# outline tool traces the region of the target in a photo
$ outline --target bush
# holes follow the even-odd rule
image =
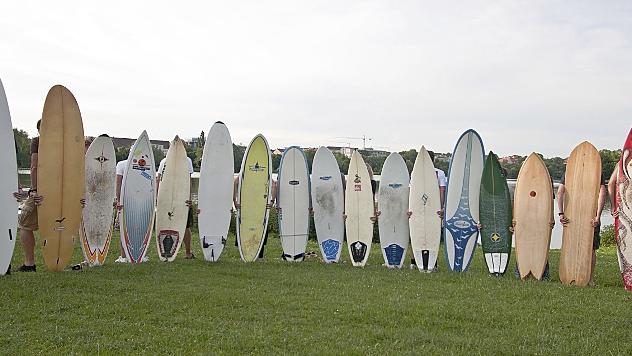
[[[611,224],[604,227],[601,232],[601,246],[616,246],[616,242],[614,225],[612,224]]]

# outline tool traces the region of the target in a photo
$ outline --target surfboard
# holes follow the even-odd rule
[[[441,217],[437,214],[441,209],[439,186],[435,168],[428,152],[424,146],[422,146],[415,160],[411,176],[409,202],[409,207],[411,214],[409,221],[409,227],[410,231],[412,252],[419,271],[429,272],[433,271],[436,265],[439,252],[441,236]]]
[[[373,232],[373,224],[370,219],[374,216],[374,203],[369,174],[365,163],[360,153],[355,149],[352,154],[349,166],[345,196],[346,231],[348,247],[353,266],[364,266],[366,263],[370,254]]]
[[[568,159],[565,177],[564,214],[570,221],[563,229],[559,274],[561,282],[568,285],[586,286],[590,282],[594,227],[590,221],[596,216],[600,186],[601,170],[601,161],[599,153],[595,147],[588,142],[583,142],[574,149]]]
[[[85,260],[91,266],[103,265],[105,261],[111,241],[113,224],[113,205],[116,195],[116,157],[112,139],[107,136],[103,135],[94,139],[87,151],[85,157],[85,184],[86,190],[85,201],[80,228],[80,234],[81,246]]]
[[[14,249],[17,229],[17,217],[18,205],[12,193],[16,191],[18,187],[15,143],[8,103],[2,81],[0,80],[0,144],[3,153],[0,157],[0,192],[0,203],[4,210],[0,215],[0,226],[5,233],[1,235],[0,242],[0,275],[4,275],[7,271],[10,265]]]
[[[480,231],[482,247],[484,258],[490,274],[501,275],[505,273],[509,260],[512,247],[512,233],[510,229],[512,222],[512,203],[509,189],[506,178],[502,171],[500,164],[496,155],[490,151],[485,162],[480,187],[480,199],[479,204],[481,231]]]
[[[84,196],[85,178],[85,151],[83,127],[79,107],[73,94],[66,88],[60,85],[55,85],[49,91],[45,102],[41,121],[38,157],[38,194],[44,197],[42,204],[38,207],[38,223],[42,244],[44,261],[50,271],[62,271],[71,259],[75,240],[78,236],[82,209],[81,200]]]
[[[234,163],[233,146],[230,134],[225,124],[218,120],[212,126],[207,137],[203,151],[198,192],[198,204],[200,211],[198,222],[200,241],[205,260],[210,261],[217,261],[222,253],[227,241],[230,224],[232,216],[231,211],[233,203],[233,191]]]
[[[445,228],[445,242],[446,260],[451,271],[460,272],[466,271],[471,261],[476,245],[478,234],[477,224],[479,220],[479,207],[480,185],[484,163],[484,152],[482,140],[476,131],[471,129],[464,132],[457,142],[450,162],[445,207],[446,213]]]
[[[146,131],[143,131],[130,150],[127,162],[127,166],[124,172],[121,188],[121,198],[123,205],[121,212],[121,239],[126,257],[130,263],[141,263],[147,252],[147,248],[153,232],[154,212],[156,196],[155,187],[156,167],[152,148]]]
[[[186,151],[183,140],[176,136],[171,142],[166,158],[158,189],[156,211],[156,238],[159,260],[171,262],[175,259],[182,243],[186,227],[189,208],[185,202],[190,199],[190,183],[191,179]]]
[[[533,152],[529,155],[520,168],[514,192],[515,252],[521,280],[531,276],[541,281],[548,259],[548,255],[552,229],[553,217],[553,190],[552,181],[545,163],[537,153]]]
[[[408,248],[408,244],[410,236],[408,216],[410,179],[405,161],[399,153],[393,152],[388,156],[383,165],[381,175],[379,190],[377,200],[380,213],[378,224],[378,228],[380,240],[380,246],[386,266],[390,268],[401,268]]]
[[[618,163],[618,169],[615,204],[619,214],[615,221],[615,229],[618,252],[624,286],[628,291],[632,291],[632,184],[632,128],[628,135],[623,147],[620,161]]]
[[[344,240],[344,189],[340,169],[334,156],[329,149],[321,145],[316,152],[312,164],[311,196],[313,208],[313,216],[317,238],[321,253],[325,262],[329,263],[338,262],[340,257]]]
[[[279,234],[283,251],[282,258],[287,261],[298,262],[304,260],[309,231],[310,182],[306,157],[299,147],[293,146],[284,150],[279,167],[278,182],[278,192],[277,205],[280,209],[278,217],[279,223]]]
[[[253,138],[245,152],[239,177],[237,203],[241,206],[237,211],[237,238],[241,259],[246,262],[251,262],[256,260],[262,247],[267,228],[269,213],[267,206],[271,200],[271,177],[272,167],[271,154],[267,141],[263,135],[259,134]]]

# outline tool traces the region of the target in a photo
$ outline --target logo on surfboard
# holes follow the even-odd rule
[[[259,164],[259,162],[257,162],[253,165],[251,165],[247,168],[251,171],[254,172],[260,172],[264,171],[266,167]]]

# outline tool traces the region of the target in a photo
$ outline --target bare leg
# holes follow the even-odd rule
[[[186,257],[190,258],[192,256],[191,247],[191,229],[186,227],[184,235],[183,240],[185,247]]]
[[[594,285],[594,271],[596,263],[596,251],[594,250],[592,251],[591,270],[589,284],[590,285]]]
[[[30,230],[20,229],[20,236],[23,247],[24,253],[24,265],[31,266],[35,265],[34,254],[35,243],[34,232]]]

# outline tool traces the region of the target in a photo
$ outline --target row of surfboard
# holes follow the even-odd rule
[[[409,242],[419,270],[433,271],[439,254],[442,221],[438,213],[441,206],[435,169],[426,149],[422,146],[410,176],[402,156],[393,152],[384,163],[376,207],[368,170],[359,152],[352,153],[346,184],[332,153],[323,146],[316,151],[310,176],[305,156],[299,147],[290,147],[284,151],[278,175],[279,232],[285,260],[303,261],[308,236],[310,204],[313,209],[315,228],[323,260],[336,263],[340,258],[346,234],[347,247],[354,266],[364,266],[370,253],[376,209],[380,211],[378,225],[382,254],[387,267],[402,267]],[[467,130],[458,140],[451,159],[445,202],[445,256],[450,271],[466,271],[471,261],[480,230],[483,254],[490,273],[501,274],[506,271],[511,251],[512,219],[515,226],[516,257],[522,279],[531,276],[540,279],[547,261],[553,215],[553,199],[551,179],[541,157],[533,152],[521,166],[512,203],[507,185],[496,156],[491,152],[485,157],[482,140],[474,130]],[[115,198],[115,158],[112,140],[104,135],[94,140],[86,152],[83,146],[83,127],[79,108],[73,94],[63,86],[56,85],[48,92],[42,116],[38,165],[38,193],[46,198],[39,208],[38,218],[44,259],[50,271],[63,270],[71,258],[75,239],[79,236],[86,260],[93,265],[104,264],[111,240],[113,223],[112,204]],[[172,261],[177,255],[186,226],[190,188],[184,143],[177,137],[171,142],[161,180],[156,190],[154,158],[147,132],[143,132],[130,150],[121,188],[122,209],[120,214],[121,240],[126,257],[133,263],[141,263],[146,254],[155,226],[157,248],[161,260]],[[565,284],[588,284],[593,229],[589,219],[596,213],[601,165],[599,153],[589,142],[583,142],[572,151],[567,166],[565,212],[571,222],[564,228],[560,266],[560,278]],[[198,196],[200,240],[205,260],[217,261],[226,243],[233,204],[233,147],[228,128],[217,121],[209,132],[202,159]],[[247,148],[239,175],[236,202],[237,239],[241,258],[245,261],[256,261],[266,236],[272,190],[272,171],[269,145],[263,135],[256,135]],[[626,249],[626,239],[630,239],[630,185],[632,130],[625,143],[619,170],[617,197],[620,214],[616,221],[620,261],[626,287],[632,284],[632,248]],[[11,194],[17,185],[15,154],[1,156],[3,196],[6,207],[16,206]],[[0,244],[0,271],[6,271],[15,244],[16,218],[7,208],[1,219],[9,235]],[[0,81],[0,114],[5,128],[1,142],[7,152],[14,152],[10,117],[5,94]],[[86,203],[82,212],[80,200],[83,196]]]

